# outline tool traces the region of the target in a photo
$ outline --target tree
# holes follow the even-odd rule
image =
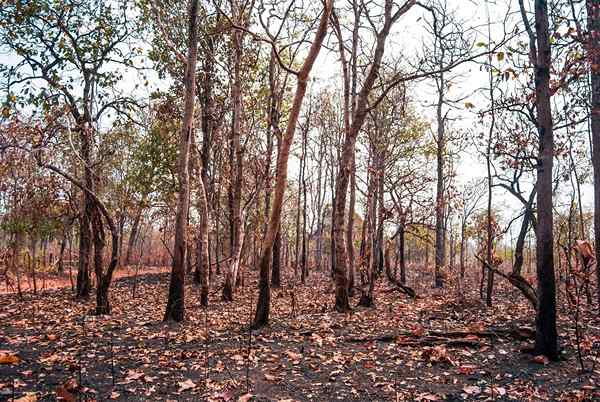
[[[94,210],[99,208],[94,169],[103,156],[93,154],[105,150],[96,129],[102,118],[114,113],[131,119],[130,111],[138,106],[133,98],[122,94],[116,87],[126,70],[133,68],[138,55],[136,46],[129,46],[136,31],[135,20],[131,15],[131,10],[123,0],[109,5],[101,2],[87,1],[67,1],[60,3],[42,0],[23,3],[19,1],[4,5],[0,11],[0,46],[17,57],[14,63],[0,66],[0,73],[5,82],[8,101],[4,110],[24,105],[25,101],[32,105],[34,113],[42,114],[66,104],[68,130],[72,127],[79,137],[77,156],[73,160],[82,162],[83,178],[80,182],[75,176],[68,175],[81,185],[82,205],[79,217],[79,261],[76,296],[87,297],[91,292],[90,269],[91,250],[95,243],[102,250],[101,229],[92,225],[93,215],[98,212],[105,219],[104,212]],[[104,290],[99,288],[99,297],[103,299]],[[111,272],[107,279],[110,285]],[[97,278],[100,285],[103,278]],[[97,264],[103,263],[97,258]],[[99,311],[105,310],[99,305]]]
[[[318,27],[308,53],[300,70],[294,73],[297,79],[296,90],[289,115],[287,126],[280,145],[276,171],[276,183],[274,189],[274,196],[271,214],[261,251],[259,266],[259,293],[255,316],[252,326],[258,328],[268,324],[270,308],[270,265],[273,247],[279,227],[284,194],[287,181],[287,165],[290,151],[303,99],[306,92],[309,74],[320,51],[327,32],[327,27],[333,4],[333,0],[327,0],[324,5],[324,9],[320,19]]]
[[[587,0],[586,3],[588,18],[588,40],[587,47],[590,69],[591,93],[591,108],[590,124],[592,141],[592,162],[594,174],[594,229],[596,261],[600,261],[600,44],[600,6],[597,0]],[[600,269],[596,268],[597,282],[600,283]],[[597,297],[600,303],[600,287],[599,285]]]
[[[198,0],[190,0],[189,5],[188,40],[188,49],[185,67],[184,87],[185,85],[184,115],[180,133],[178,156],[178,172],[179,187],[175,226],[175,237],[168,298],[164,320],[182,322],[185,317],[185,266],[187,242],[187,228],[189,201],[189,167],[190,145],[193,134],[193,122],[194,112],[196,68],[198,43],[197,21],[198,15]],[[200,186],[203,192],[203,184],[200,180]],[[202,252],[207,252],[207,247]]]
[[[539,151],[537,165],[537,224],[536,269],[538,284],[537,296],[538,302],[536,321],[535,353],[544,355],[553,360],[558,359],[558,338],[556,326],[556,291],[554,267],[553,210],[553,190],[552,181],[554,150],[553,127],[551,107],[550,76],[551,53],[548,16],[548,5],[546,0],[534,0],[535,28],[535,35],[524,10],[523,0],[520,0],[521,13],[530,39],[530,52],[535,69],[535,101],[539,142]]]

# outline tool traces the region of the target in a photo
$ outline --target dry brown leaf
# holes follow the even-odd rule
[[[248,393],[243,395],[238,398],[238,402],[248,402],[253,396],[252,394]]]
[[[36,393],[26,393],[25,395],[17,399],[14,399],[14,402],[37,402],[37,398]]]
[[[549,360],[546,356],[542,355],[537,355],[532,358],[533,363],[534,362],[540,364],[545,365],[549,364]]]
[[[267,373],[265,373],[264,376],[267,381],[278,381],[278,377],[275,376]]]
[[[180,382],[178,382],[179,388],[178,392],[183,392],[187,390],[192,389],[196,387],[196,385],[192,380],[188,379],[187,380]]]
[[[69,402],[76,402],[77,400],[76,396],[65,387],[65,385],[61,385],[56,389],[56,393],[57,399]]]
[[[479,386],[475,386],[471,385],[472,386],[465,386],[463,389],[464,392],[470,395],[477,395],[481,393],[481,389]]]
[[[17,354],[13,352],[7,351],[0,351],[0,364],[16,364],[20,363],[21,360]]]

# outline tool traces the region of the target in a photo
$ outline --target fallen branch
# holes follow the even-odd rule
[[[478,331],[459,330],[453,331],[438,331],[434,330],[430,331],[425,335],[416,335],[410,332],[401,332],[391,333],[373,336],[357,337],[347,337],[344,341],[350,343],[385,342],[396,342],[400,345],[410,346],[411,345],[429,345],[444,344],[450,346],[473,346],[480,345],[480,338],[513,338],[519,340],[525,340],[532,339],[535,334],[535,330],[524,327],[519,327],[517,328],[494,328],[486,330]],[[407,338],[416,338],[414,339],[405,339]]]
[[[484,265],[487,269],[509,281],[513,286],[520,290],[527,300],[530,302],[534,309],[537,309],[537,294],[535,290],[528,281],[519,274],[514,272],[507,274],[494,267],[490,266],[486,261],[479,257],[480,256],[475,255],[475,258]]]

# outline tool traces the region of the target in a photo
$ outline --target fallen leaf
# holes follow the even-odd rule
[[[253,396],[252,394],[248,393],[243,395],[238,398],[238,402],[248,402]]]
[[[465,386],[463,389],[464,392],[470,395],[477,395],[481,393],[481,388],[478,386]]]
[[[458,370],[460,374],[469,375],[473,374],[476,368],[475,366],[467,365],[463,365],[458,368]]]
[[[187,380],[180,382],[178,382],[179,387],[180,387],[178,391],[180,393],[187,390],[192,389],[196,387],[196,385],[192,380],[188,379]]]
[[[25,395],[17,399],[14,399],[14,402],[36,402],[37,400],[37,398],[36,393],[26,393]]]
[[[265,373],[264,376],[267,381],[277,381],[278,379],[279,378],[275,376],[267,373]]]
[[[542,355],[537,355],[532,358],[532,362],[540,364],[545,365],[549,364],[549,360],[546,356]]]
[[[9,351],[0,351],[0,364],[18,364],[21,360],[17,354]]]

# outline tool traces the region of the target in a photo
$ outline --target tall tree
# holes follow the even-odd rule
[[[259,293],[255,316],[252,326],[256,328],[268,325],[270,309],[270,268],[273,246],[280,225],[284,194],[287,181],[287,167],[290,149],[292,144],[301,107],[307,87],[310,72],[319,53],[326,35],[329,18],[333,7],[333,0],[326,0],[316,33],[307,56],[298,72],[293,72],[297,79],[296,89],[288,119],[287,126],[280,145],[276,171],[276,182],[274,190],[274,196],[271,214],[261,252],[259,266]]]
[[[587,47],[590,69],[591,91],[591,125],[592,147],[592,162],[594,174],[594,226],[595,244],[596,262],[600,261],[600,43],[600,1],[596,0],[586,0],[588,19],[588,36]],[[596,268],[597,280],[600,285],[600,265]],[[598,292],[597,296],[600,303],[600,286],[598,286]]]
[[[175,236],[168,298],[164,320],[182,322],[185,318],[185,267],[187,243],[187,231],[189,200],[189,164],[190,148],[194,126],[194,106],[196,86],[196,68],[198,45],[197,21],[198,17],[198,0],[190,0],[189,5],[188,30],[188,48],[185,66],[184,87],[185,87],[183,120],[180,133],[178,153],[178,175],[179,185],[178,198],[175,222]],[[200,185],[203,191],[202,179]]]
[[[536,322],[535,353],[544,355],[551,359],[558,359],[558,337],[556,325],[556,291],[554,265],[553,208],[553,190],[552,181],[554,150],[553,125],[551,106],[550,78],[551,60],[551,52],[548,15],[548,5],[546,0],[534,0],[535,28],[535,34],[531,27],[525,11],[523,0],[520,0],[522,18],[528,33],[530,44],[530,53],[535,69],[535,102],[539,143],[537,171],[537,220],[536,233],[537,237],[536,254],[537,293],[538,299]]]

